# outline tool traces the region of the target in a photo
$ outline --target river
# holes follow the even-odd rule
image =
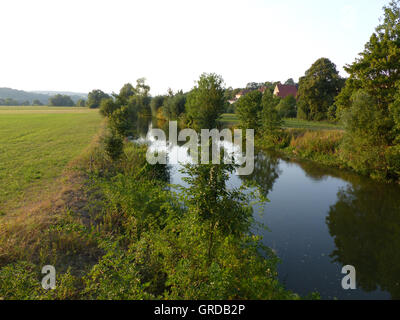
[[[383,184],[350,172],[319,166],[310,162],[285,160],[273,153],[255,150],[255,170],[251,176],[232,176],[229,181],[229,187],[239,187],[246,178],[257,181],[270,202],[254,206],[255,220],[267,226],[268,230],[258,228],[253,231],[262,236],[264,244],[273,249],[281,260],[278,268],[279,278],[286,288],[302,295],[315,291],[319,292],[323,299],[400,299],[400,186],[390,184]],[[340,284],[344,276],[341,272],[343,265],[353,265],[356,270],[357,290],[344,290]],[[181,165],[170,164],[171,184],[185,184],[182,180]],[[154,141],[147,135],[147,130],[155,125],[154,120],[150,125],[142,124],[140,141]],[[181,145],[170,146],[181,155],[187,155],[187,150]],[[153,142],[152,149],[157,148]]]

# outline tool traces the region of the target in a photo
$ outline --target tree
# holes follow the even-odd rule
[[[236,106],[236,112],[240,121],[242,128],[257,129],[260,124],[259,118],[260,120],[260,113],[263,109],[262,102],[262,93],[257,90],[249,93],[243,96],[237,101]]]
[[[109,99],[103,99],[100,104],[100,114],[106,117],[110,117],[114,111],[121,107],[111,98],[107,98]]]
[[[238,235],[248,230],[251,222],[251,209],[243,204],[249,199],[240,189],[228,190],[227,183],[229,177],[235,170],[235,165],[222,164],[218,165],[209,164],[205,165],[192,165],[188,164],[182,170],[188,177],[182,178],[190,187],[182,189],[186,196],[187,203],[189,210],[193,210],[199,220],[203,224],[207,225],[208,241],[207,258],[210,265],[213,258],[213,249],[217,231],[221,232],[225,235]]]
[[[288,96],[281,100],[277,107],[276,107],[279,114],[282,118],[296,118],[297,114],[296,106],[297,102],[295,97],[292,95],[288,95]]]
[[[41,101],[36,99],[34,101],[33,99],[32,106],[42,106],[43,105]]]
[[[136,90],[131,83],[127,83],[121,88],[119,94],[119,98],[121,99],[122,103],[123,104],[127,103],[130,97],[134,96],[137,92]]]
[[[262,83],[251,82],[246,85],[246,89],[253,90],[257,90],[261,88],[261,86],[262,88],[264,84]]]
[[[144,79],[138,79],[136,88],[129,83],[124,85],[121,89],[119,94],[113,94],[112,98],[106,95],[109,98],[105,98],[101,93],[95,91],[93,95],[90,95],[89,99],[94,97],[99,98],[99,95],[104,97],[100,100],[100,113],[109,119],[109,126],[113,134],[118,135],[122,137],[130,135],[134,136],[137,133],[134,126],[139,116],[144,116],[151,115],[150,110],[150,106],[151,98],[148,93],[151,88],[145,84]]]
[[[335,64],[326,58],[321,58],[314,63],[306,72],[304,77],[300,78],[298,94],[298,117],[302,119],[311,120],[318,120],[316,121],[327,119],[327,113],[330,106],[334,103],[334,99],[338,94],[343,86],[343,82],[340,77]]]
[[[166,119],[177,119],[185,110],[185,106],[187,98],[185,94],[181,91],[180,91],[175,94],[171,94],[165,98],[163,106],[163,113]]]
[[[341,149],[343,157],[350,166],[357,171],[364,174],[371,174],[377,177],[381,174],[387,175],[386,154],[385,150],[389,142],[387,133],[391,125],[388,121],[384,113],[378,106],[376,98],[367,93],[366,91],[360,90],[353,95],[351,108],[346,113],[343,118],[346,130],[346,132]]]
[[[355,61],[354,63],[345,67],[346,72],[350,74],[350,80],[356,79],[359,83],[359,87],[363,88],[368,94],[375,97],[380,108],[387,109],[388,104],[393,102],[396,91],[396,85],[400,78],[400,71],[399,67],[400,57],[400,2],[398,0],[390,2],[389,6],[384,7],[383,23],[377,27],[367,43],[364,50]]]
[[[88,99],[86,105],[90,108],[99,108],[102,99],[106,99],[110,98],[110,96],[102,91],[100,90],[92,90],[88,95]]]
[[[288,79],[284,84],[287,85],[296,85],[295,80],[294,82],[293,78]]]
[[[392,1],[388,6],[384,7],[384,15],[382,21],[365,46],[365,50],[358,57],[353,64],[345,66],[350,76],[342,93],[337,99],[337,104],[345,124],[346,131],[345,140],[341,151],[342,155],[355,170],[383,179],[397,180],[400,176],[400,132],[398,124],[398,113],[400,102],[398,91],[400,84],[400,1]]]
[[[145,78],[141,78],[137,80],[137,83],[134,88],[130,83],[125,84],[121,89],[119,95],[114,95],[116,102],[119,106],[127,106],[139,115],[146,116],[151,116],[151,111],[150,106],[151,98],[149,95],[150,87],[145,84]]]
[[[52,106],[74,106],[75,104],[73,100],[72,100],[70,96],[66,95],[57,94],[49,99],[49,105]]]
[[[207,129],[215,128],[219,118],[225,110],[226,102],[224,94],[224,83],[222,77],[216,74],[212,73],[211,74],[203,73],[197,83],[197,84],[189,94],[187,100],[186,107],[188,118],[194,127],[200,129]]]
[[[156,117],[157,115],[158,110],[162,107],[166,98],[167,97],[159,95],[152,98],[150,104],[151,113],[153,117]]]
[[[86,100],[84,99],[79,99],[76,104],[76,107],[85,107],[86,105]]]
[[[274,142],[278,137],[282,127],[283,122],[281,117],[276,108],[280,101],[280,99],[276,97],[270,92],[265,92],[263,96],[262,101],[263,109],[260,115],[261,128],[265,136],[270,142]]]

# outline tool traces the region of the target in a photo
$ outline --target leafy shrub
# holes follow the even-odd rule
[[[123,144],[124,146],[123,139],[119,135],[115,133],[111,133],[104,138],[104,146],[106,154],[114,161],[119,159],[123,153]]]
[[[283,118],[296,118],[297,116],[296,104],[297,104],[295,97],[291,95],[289,95],[280,101],[280,102],[276,107],[278,111],[280,116]]]

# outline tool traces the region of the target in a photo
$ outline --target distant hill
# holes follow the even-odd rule
[[[12,99],[22,103],[28,100],[31,104],[34,100],[39,100],[42,104],[47,105],[48,103],[48,99],[52,96],[58,94],[69,95],[75,103],[80,99],[87,99],[87,94],[81,93],[70,92],[56,91],[35,91],[31,92],[20,90],[13,89],[9,88],[0,88],[0,99]]]

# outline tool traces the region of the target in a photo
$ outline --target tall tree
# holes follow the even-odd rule
[[[179,91],[175,94],[174,95],[171,90],[170,95],[165,98],[163,106],[163,113],[166,119],[172,119],[170,120],[177,119],[185,110],[185,106],[187,98],[183,91]]]
[[[400,101],[398,90],[400,83],[400,1],[396,0],[384,7],[384,15],[381,23],[371,37],[364,50],[353,64],[346,66],[346,70],[350,75],[345,88],[337,100],[342,113],[346,129],[345,142],[342,147],[342,155],[350,164],[354,168],[361,172],[385,179],[400,179],[400,129],[397,124]]]
[[[237,101],[236,108],[236,112],[243,128],[256,129],[258,128],[260,123],[259,119],[260,117],[260,113],[263,109],[262,102],[262,94],[259,90],[255,90],[243,96]]]
[[[343,86],[343,82],[340,77],[335,64],[326,58],[320,58],[306,72],[304,77],[300,78],[298,96],[298,104],[299,108],[298,113],[299,118],[310,120],[318,120],[316,121],[327,119],[327,113],[330,106],[334,103],[334,99],[338,94]]]
[[[377,27],[367,43],[364,50],[352,64],[345,67],[346,72],[350,74],[350,80],[357,80],[361,88],[371,95],[375,97],[379,107],[387,109],[388,104],[393,102],[396,91],[396,84],[400,79],[400,71],[399,67],[400,55],[400,2],[397,0],[391,2],[389,5],[384,7],[383,23]]]
[[[281,116],[277,110],[277,106],[281,100],[274,96],[272,92],[266,91],[263,96],[262,103],[263,109],[260,114],[260,120],[261,128],[263,132],[268,143],[274,143],[279,137],[279,133],[282,128],[283,121]]]
[[[290,78],[283,84],[288,85],[296,85],[295,80],[294,82],[293,78]]]
[[[92,108],[99,108],[102,100],[110,98],[110,96],[102,91],[100,90],[92,90],[88,95],[88,99],[86,105],[87,107]]]
[[[226,103],[224,92],[224,82],[221,76],[213,73],[209,74],[203,73],[197,83],[197,84],[189,94],[187,100],[186,107],[188,119],[191,121],[194,127],[200,129],[215,128],[219,118],[225,110]]]

